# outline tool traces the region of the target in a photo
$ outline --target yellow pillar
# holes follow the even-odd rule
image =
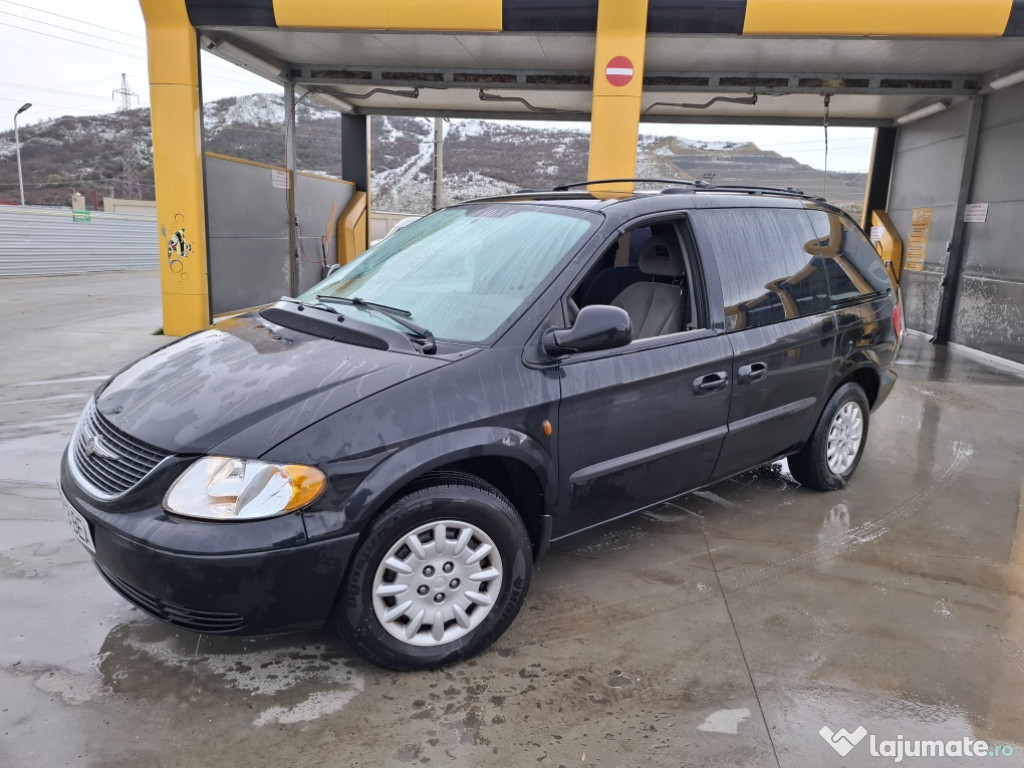
[[[589,179],[630,178],[635,176],[638,133],[641,108],[647,21],[648,0],[599,0],[593,85],[589,166]],[[625,196],[632,193],[633,183],[590,186],[590,191],[601,196]]]
[[[369,197],[366,192],[355,190],[339,220],[337,247],[337,264],[347,264],[368,249],[368,234],[369,212],[368,207]]]
[[[202,169],[198,50],[196,33],[187,16],[184,0],[140,0],[147,28],[151,112],[158,225],[164,332],[169,335],[184,335],[204,328],[211,323],[207,260],[204,193]]]

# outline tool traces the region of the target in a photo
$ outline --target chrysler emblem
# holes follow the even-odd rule
[[[97,435],[91,435],[86,437],[83,443],[83,448],[84,452],[87,456],[100,458],[108,460],[116,460],[118,455],[105,446],[101,438]]]

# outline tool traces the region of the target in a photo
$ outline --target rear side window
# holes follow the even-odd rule
[[[761,326],[829,311],[828,284],[823,262],[817,255],[816,236],[803,209],[709,209],[701,212],[700,219],[712,246],[722,281],[727,330],[739,330]]]
[[[818,251],[826,267],[833,301],[840,302],[852,300],[886,291],[892,287],[886,268],[876,250],[856,226],[843,217],[834,213],[818,210],[807,210],[817,239]]]

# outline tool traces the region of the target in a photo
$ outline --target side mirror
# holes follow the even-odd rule
[[[327,273],[325,277],[329,277],[341,268],[341,265],[336,263],[332,265],[328,268]]]
[[[588,352],[615,348],[627,345],[632,341],[631,323],[628,313],[620,307],[605,305],[591,305],[581,309],[572,327],[564,330],[550,328],[542,334],[542,344],[545,352],[554,357],[558,357],[573,353]]]

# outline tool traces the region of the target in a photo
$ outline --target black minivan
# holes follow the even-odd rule
[[[248,635],[322,626],[332,619],[355,648],[376,664],[395,669],[430,668],[469,657],[491,644],[513,622],[527,594],[533,562],[554,541],[784,456],[798,482],[823,491],[842,487],[858,467],[870,416],[894,387],[893,363],[901,328],[897,289],[872,245],[849,216],[822,201],[792,191],[677,184],[661,191],[602,200],[579,187],[472,201],[435,212],[388,238],[308,291],[179,340],[134,363],[98,389],[76,427],[62,462],[60,480],[68,521],[113,589],[151,615],[194,632]]]

